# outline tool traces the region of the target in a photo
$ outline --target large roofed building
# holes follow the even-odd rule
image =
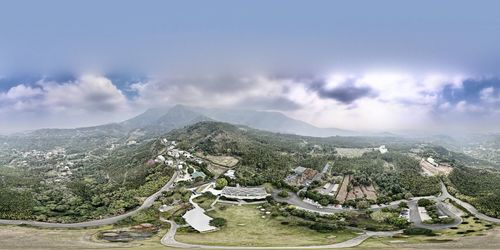
[[[259,200],[264,199],[269,196],[271,195],[269,194],[268,194],[264,188],[258,187],[254,188],[240,187],[232,187],[226,186],[222,191],[221,196],[224,197],[228,199],[247,200]]]

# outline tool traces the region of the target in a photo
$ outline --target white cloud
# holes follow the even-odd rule
[[[119,89],[108,79],[102,76],[88,75],[83,75],[75,81],[61,84],[52,82],[39,82],[38,85],[42,87],[45,93],[44,98],[41,104],[55,111],[75,111],[110,112],[122,110],[127,107],[127,99]]]
[[[494,88],[492,87],[488,87],[483,89],[480,91],[480,99],[484,101],[489,103],[493,103],[500,102],[500,93],[496,93]]]
[[[11,88],[5,92],[0,94],[0,120],[4,121],[0,127],[0,131],[14,131],[22,129],[30,129],[44,127],[69,127],[95,125],[111,122],[126,118],[130,116],[130,112],[128,100],[120,90],[108,79],[104,77],[95,75],[83,75],[74,81],[62,82],[57,82],[41,80],[34,85],[20,84]]]
[[[28,86],[24,84],[20,84],[11,88],[5,93],[0,93],[0,100],[4,99],[4,100],[8,99],[12,100],[24,98],[28,98],[36,96],[42,94],[42,90],[39,88],[34,88],[30,86]]]

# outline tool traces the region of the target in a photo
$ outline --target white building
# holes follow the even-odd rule
[[[160,163],[166,162],[164,161],[166,160],[164,156],[160,155],[158,155],[155,160],[155,162]]]

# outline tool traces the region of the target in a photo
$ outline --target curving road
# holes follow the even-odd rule
[[[500,224],[500,219],[488,216],[484,214],[479,212],[475,207],[470,204],[452,196],[448,191],[444,183],[442,181],[441,184],[441,193],[440,197],[437,198],[441,200],[449,199],[454,201],[464,208],[470,213],[476,217],[480,219],[494,223],[496,223]]]
[[[178,175],[176,171],[169,181],[158,191],[152,195],[145,199],[145,200],[141,206],[135,209],[124,214],[119,215],[107,218],[76,223],[54,223],[34,221],[22,220],[0,220],[0,224],[9,225],[27,225],[39,227],[54,228],[73,228],[94,227],[112,224],[136,214],[142,210],[146,209],[152,206],[155,200],[165,191],[169,190],[173,186],[174,182]]]
[[[500,223],[500,219],[494,218],[481,213],[473,206],[452,196],[448,191],[444,183],[440,181],[441,189],[441,194],[437,197],[433,196],[417,197],[408,200],[394,201],[385,206],[376,208],[370,208],[367,210],[378,210],[384,207],[397,207],[401,201],[407,201],[410,208],[410,220],[415,226],[435,230],[445,229],[451,227],[459,225],[462,221],[461,217],[459,215],[455,214],[442,204],[443,200],[450,199],[461,205],[473,215],[483,220],[495,223]],[[426,224],[421,221],[417,206],[417,201],[424,198],[430,199],[436,201],[436,205],[439,209],[450,217],[454,219],[453,223],[445,224]],[[363,210],[359,210],[340,208],[330,208],[318,206],[305,202],[296,194],[292,192],[289,192],[289,197],[283,198],[278,196],[278,191],[274,190],[272,195],[275,200],[279,202],[284,202],[296,206],[297,208],[322,214],[330,214],[348,211],[365,211]]]
[[[402,233],[402,231],[381,232],[377,232],[367,231],[360,235],[356,237],[349,240],[343,242],[326,245],[297,246],[285,247],[249,247],[227,246],[204,245],[194,244],[190,244],[179,242],[175,240],[175,235],[179,226],[173,221],[162,219],[162,221],[167,222],[171,225],[169,231],[163,236],[161,240],[161,244],[169,247],[180,248],[187,248],[192,249],[196,248],[201,249],[237,249],[241,250],[256,249],[326,249],[345,248],[354,247],[360,245],[362,242],[371,237],[387,237],[392,236],[396,234]]]

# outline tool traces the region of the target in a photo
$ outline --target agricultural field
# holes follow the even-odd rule
[[[340,203],[342,203],[346,201],[348,191],[347,190],[350,180],[350,179],[349,175],[345,175],[343,179],[342,184],[341,184],[338,192],[336,198]]]
[[[335,148],[336,151],[338,156],[346,157],[349,158],[353,158],[362,156],[365,152],[371,152],[375,150],[372,148]]]
[[[201,158],[203,158],[215,164],[224,166],[230,168],[231,168],[237,165],[239,161],[238,159],[232,156],[218,156],[210,155],[196,154]]]

